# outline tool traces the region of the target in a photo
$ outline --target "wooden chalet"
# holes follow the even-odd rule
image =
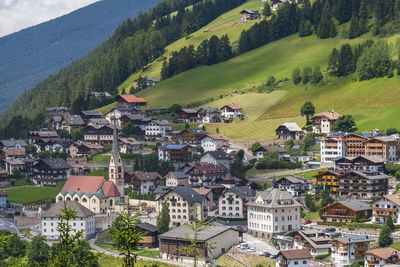
[[[183,144],[192,145],[198,145],[201,143],[201,139],[207,135],[207,134],[208,133],[203,130],[199,129],[186,129],[179,132],[172,132],[170,136],[170,138],[171,142]]]
[[[245,22],[249,20],[255,20],[261,18],[259,11],[255,10],[243,10],[239,13],[242,15],[242,21]]]
[[[137,225],[137,228],[143,235],[140,241],[139,242],[139,247],[148,248],[154,248],[158,247],[159,240],[158,235],[157,226],[154,225],[146,222],[144,222]]]
[[[379,171],[383,171],[384,167],[384,160],[380,158],[371,156],[365,156],[361,155],[363,156],[353,157],[338,157],[334,159],[333,160],[335,165],[335,169],[340,170],[352,169],[355,170],[364,170]]]
[[[331,190],[332,194],[336,194],[338,190],[339,184],[339,178],[343,175],[339,172],[331,170],[327,170],[325,171],[319,171],[317,175],[312,176],[317,179],[312,182],[313,185],[316,189]]]
[[[118,107],[123,108],[137,108],[143,106],[144,106],[148,103],[147,102],[145,99],[136,97],[135,95],[131,94],[121,94],[123,95],[118,95],[117,94],[116,99],[118,103]]]
[[[36,183],[39,185],[43,184],[42,183],[41,179],[47,180],[48,179],[59,180],[63,179],[67,179],[69,176],[70,171],[71,167],[64,159],[60,158],[56,158],[54,159],[40,159],[34,164],[33,169],[33,174],[35,178]]]
[[[304,135],[304,133],[302,129],[295,123],[283,123],[275,130],[276,134],[277,135],[279,140],[296,140],[300,141],[303,139]]]
[[[321,217],[324,221],[333,222],[354,222],[357,218],[358,220],[369,219],[372,215],[372,210],[370,206],[363,202],[358,201],[353,199],[341,199],[337,201],[322,208],[321,207],[322,213]]]
[[[106,144],[112,144],[113,138],[113,129],[112,127],[107,125],[98,127],[91,125],[87,126],[84,130],[84,141],[88,143],[99,144],[103,145]]]
[[[199,119],[198,115],[197,117],[197,112],[195,109],[183,108],[177,114],[179,119],[180,119],[186,122],[193,122],[193,123],[198,121]]]

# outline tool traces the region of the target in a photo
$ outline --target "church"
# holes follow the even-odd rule
[[[67,180],[61,191],[60,191],[56,197],[56,202],[65,201],[75,201],[97,214],[108,214],[123,211],[126,207],[126,202],[124,196],[124,168],[118,147],[118,139],[115,122],[114,120],[112,151],[109,166],[109,181],[106,181],[104,177],[100,176],[81,176],[71,175]]]

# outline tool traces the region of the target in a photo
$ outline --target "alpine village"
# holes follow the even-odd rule
[[[361,267],[400,266],[400,0],[178,0],[136,1],[135,7],[104,0],[90,12],[92,5],[29,29],[0,38],[0,57],[6,58],[4,69],[10,70],[6,76],[0,59],[0,76],[14,85],[13,89],[2,90],[0,124],[0,266],[140,266],[306,267],[311,266]],[[63,23],[71,30],[82,23],[82,29],[87,30],[85,16],[108,20],[124,9],[137,10],[119,21],[103,39],[83,54],[58,63],[48,71],[52,46],[63,45],[61,54],[83,49],[62,39],[70,33],[50,32]],[[21,56],[27,65],[13,71],[14,58]],[[92,39],[95,35],[87,33],[79,39]],[[17,53],[17,47],[23,47],[26,53]],[[35,82],[29,87],[24,78]],[[36,60],[29,64],[29,54]]]

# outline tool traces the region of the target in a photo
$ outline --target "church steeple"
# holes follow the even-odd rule
[[[112,151],[109,166],[109,180],[113,182],[116,186],[122,197],[123,195],[124,197],[124,168],[122,160],[119,152],[118,143],[118,136],[116,126],[116,120],[115,113],[114,111],[113,126],[113,136]]]

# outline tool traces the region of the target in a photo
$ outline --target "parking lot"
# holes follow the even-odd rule
[[[274,247],[272,246],[264,240],[256,238],[246,233],[244,233],[243,236],[243,241],[247,243],[251,248],[254,248],[257,254],[260,252],[266,251],[271,254],[273,255],[277,255],[278,254],[278,250]]]

